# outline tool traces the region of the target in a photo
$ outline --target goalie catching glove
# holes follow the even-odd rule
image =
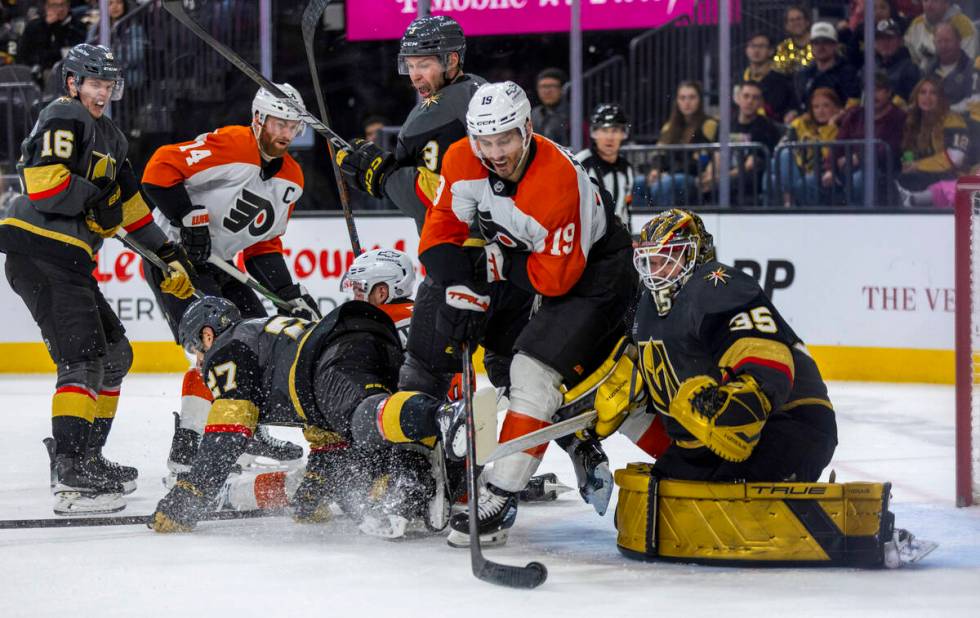
[[[669,416],[691,435],[673,436],[680,442],[691,436],[724,460],[738,462],[748,459],[759,440],[761,432],[771,410],[771,403],[754,378],[744,373],[722,386],[713,377],[705,375],[691,377],[681,384],[669,407]]]
[[[383,197],[383,189],[386,178],[396,165],[394,157],[389,153],[383,150],[371,141],[357,139],[352,142],[352,148],[337,150],[335,159],[336,163],[343,173],[352,179],[358,188],[377,198]]]

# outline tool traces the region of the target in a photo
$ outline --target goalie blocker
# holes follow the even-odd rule
[[[894,567],[920,559],[937,547],[934,543],[915,539],[909,532],[894,527],[894,515],[888,509],[891,484],[874,482],[828,483],[722,483],[657,479],[650,464],[633,463],[615,472],[615,480],[621,491],[615,517],[618,549],[627,557],[640,560],[659,560],[733,566],[801,566]]]

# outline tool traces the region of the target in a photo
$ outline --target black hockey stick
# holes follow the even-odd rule
[[[170,266],[166,263],[157,255],[153,252],[149,250],[134,239],[130,237],[124,229],[120,227],[114,236],[133,251],[161,271],[165,275],[172,270]],[[196,298],[203,298],[205,294],[195,288],[192,294]]]
[[[280,90],[273,82],[265,77],[230,48],[218,41],[207,32],[193,19],[186,12],[183,6],[183,0],[162,0],[164,8],[174,17],[189,29],[204,42],[260,86],[266,89],[274,96],[282,101],[302,117],[304,121],[325,138],[336,148],[351,148],[348,143],[322,121]]]
[[[314,50],[314,40],[321,21],[324,10],[331,0],[311,0],[304,11],[301,24],[303,38],[310,72],[320,115],[324,123],[330,122],[319,79]],[[328,152],[333,170],[339,196],[353,250],[355,256],[360,255],[361,247],[350,204],[349,194],[340,169],[336,162],[334,144],[327,139]]]
[[[530,589],[541,585],[547,579],[547,569],[542,563],[533,561],[522,567],[497,563],[486,559],[482,553],[478,528],[479,520],[477,477],[479,473],[476,462],[476,435],[473,411],[473,397],[472,386],[473,370],[470,343],[464,342],[461,347],[463,359],[463,389],[467,423],[467,448],[466,457],[469,519],[469,542],[472,569],[475,576],[484,581],[509,587]]]
[[[134,516],[76,517],[72,517],[8,520],[0,520],[0,529],[72,528],[77,527],[110,526],[145,525],[152,522],[153,515],[140,515]],[[243,511],[219,511],[206,514],[200,521],[221,521],[280,516],[286,513],[281,510],[273,510],[255,509]]]

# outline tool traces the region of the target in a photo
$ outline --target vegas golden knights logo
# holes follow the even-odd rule
[[[105,177],[112,179],[116,179],[117,163],[114,157],[110,154],[93,151],[90,161],[89,171],[87,176],[90,180],[94,180],[98,178]]]
[[[669,404],[679,388],[679,381],[673,368],[670,363],[665,346],[662,341],[650,341],[640,343],[640,356],[642,373],[656,411],[665,414],[669,412]]]

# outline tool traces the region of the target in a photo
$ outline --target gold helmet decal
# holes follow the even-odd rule
[[[659,315],[664,316],[668,314],[672,306],[673,297],[688,280],[695,269],[701,265],[717,259],[712,237],[706,230],[700,217],[691,211],[675,208],[664,211],[652,219],[641,229],[639,242],[635,248],[633,261],[643,283],[650,291],[658,310]]]

